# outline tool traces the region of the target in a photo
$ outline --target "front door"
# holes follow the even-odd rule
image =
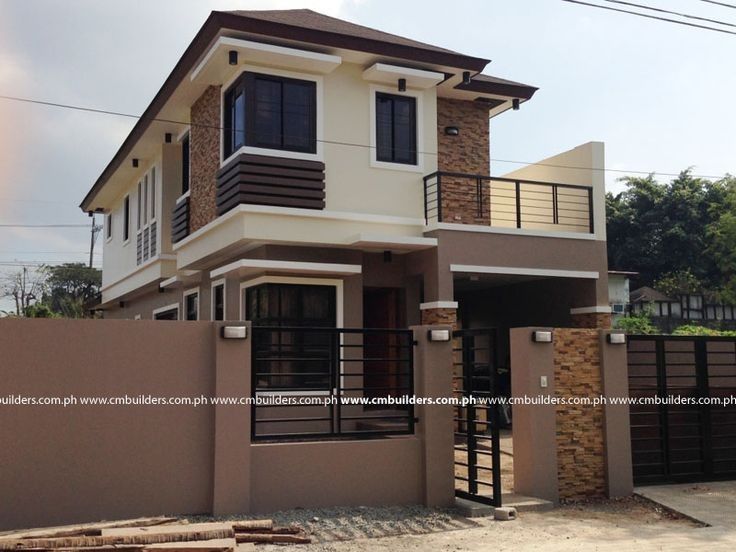
[[[403,394],[408,384],[402,380],[398,366],[401,353],[395,334],[386,332],[375,331],[365,334],[365,357],[377,359],[365,363],[365,396],[372,397],[399,396]],[[382,329],[400,329],[404,327],[403,299],[403,290],[399,288],[366,288],[364,292],[363,323],[364,328],[377,330]]]

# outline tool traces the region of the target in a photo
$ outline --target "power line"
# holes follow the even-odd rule
[[[124,117],[140,119],[141,116],[112,111],[60,103],[4,95],[0,95],[0,99],[55,107]],[[528,165],[532,165],[581,170],[593,170],[609,172],[641,174],[659,174],[665,176],[679,176],[679,173],[667,173],[654,170],[648,171],[638,170],[580,167],[551,164],[537,163],[526,161],[495,159],[491,158],[492,161]],[[210,125],[154,118],[151,121],[165,122],[187,126],[200,126],[206,128],[220,130],[228,130],[228,128],[217,125]],[[374,149],[376,146],[331,140],[319,139],[316,141],[329,144]],[[693,177],[712,179],[719,179],[724,177],[722,176],[692,174]],[[611,8],[589,4],[592,6],[619,11],[615,8]],[[575,0],[561,0],[575,3],[588,4]],[[437,155],[437,152],[416,152],[431,155]],[[88,228],[87,224],[77,226]]]
[[[579,0],[562,0],[560,1],[596,8],[633,15],[637,16],[691,27],[723,33],[725,34],[736,35],[736,32],[698,24],[681,21],[674,19],[651,15],[629,10],[596,4],[591,3]]]
[[[622,0],[602,0],[606,2],[644,9],[656,12],[679,16],[680,17],[712,23],[732,27],[736,27],[736,24],[731,23],[709,18],[664,9]]]
[[[700,0],[703,2],[720,6],[729,8],[736,9],[736,5],[726,3],[713,0]]]
[[[59,201],[55,200],[31,199],[17,198],[7,198],[1,197],[0,201],[5,202],[19,202],[42,203],[56,204],[69,205],[75,205],[70,202]]]
[[[83,228],[87,229],[90,227],[86,224],[0,224],[0,228]]]

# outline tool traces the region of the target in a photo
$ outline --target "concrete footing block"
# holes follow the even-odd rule
[[[494,509],[494,519],[501,521],[509,521],[517,519],[517,510],[513,507],[505,507],[501,506]]]

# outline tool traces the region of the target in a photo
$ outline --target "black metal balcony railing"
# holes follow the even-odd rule
[[[594,233],[593,196],[592,187],[567,184],[504,178],[470,174],[438,171],[424,177],[424,200],[426,223],[441,222],[484,225],[496,227],[589,233]]]
[[[251,432],[253,440],[305,440],[327,438],[372,438],[413,433],[415,420],[412,405],[390,404],[390,400],[412,395],[414,390],[413,351],[413,333],[409,330],[254,326],[252,330],[252,394],[254,399],[299,397],[303,402],[269,404],[253,402]],[[382,405],[364,405],[366,398]]]

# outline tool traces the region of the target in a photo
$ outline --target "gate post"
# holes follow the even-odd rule
[[[629,406],[625,404],[612,404],[608,400],[604,406],[604,437],[607,495],[611,497],[619,497],[630,496],[633,492],[633,480]],[[600,333],[600,354],[602,390],[606,399],[617,397],[624,398],[629,396],[628,380],[627,347],[623,345],[610,345],[605,337],[612,332],[603,329]]]
[[[454,438],[453,409],[451,404],[434,405],[418,404],[415,409],[418,420],[416,433],[421,442],[423,499],[425,505],[435,507],[448,507],[454,505]],[[442,342],[430,342],[428,335],[430,329],[448,330],[452,336],[452,326],[412,326],[416,346],[414,358],[415,389],[417,398],[446,398],[452,396],[452,341]]]
[[[214,450],[212,515],[219,515],[249,513],[250,509],[251,469],[251,405],[231,405],[219,404],[214,407]],[[251,397],[251,357],[252,329],[249,323],[232,323],[220,322],[212,324],[214,333],[215,373],[214,389],[216,397]],[[229,325],[246,326],[247,339],[224,339],[221,335],[222,328]]]
[[[551,402],[545,404],[513,405],[514,491],[519,494],[541,498],[555,503],[559,501],[556,406]],[[511,376],[511,394],[513,398],[527,397],[544,397],[554,399],[555,392],[554,346],[550,343],[533,343],[531,334],[536,330],[552,331],[548,328],[514,328],[510,330]],[[546,378],[546,387],[542,387],[542,378]]]

